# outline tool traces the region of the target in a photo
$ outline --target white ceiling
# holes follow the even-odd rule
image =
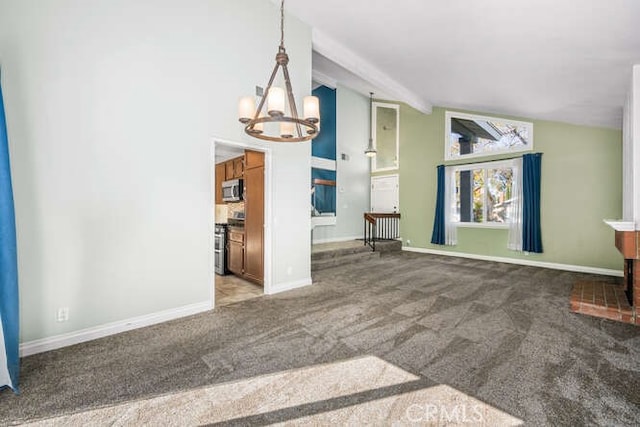
[[[215,150],[215,163],[217,164],[229,160],[233,158],[238,157],[244,154],[244,150],[235,146],[228,145],[220,143],[216,143]]]
[[[286,0],[285,9],[313,27],[314,49],[323,55],[314,55],[314,70],[366,94],[371,89],[427,111],[430,105],[458,108],[591,125],[620,128],[623,104],[630,82],[632,64],[640,64],[640,0],[484,0],[480,1],[462,0],[325,0],[320,2]],[[345,67],[351,72],[337,71],[329,61]]]

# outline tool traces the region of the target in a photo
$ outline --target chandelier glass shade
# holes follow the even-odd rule
[[[276,63],[262,97],[261,96],[257,108],[254,96],[245,96],[240,99],[238,110],[239,120],[245,126],[244,130],[250,136],[264,140],[275,142],[299,142],[311,140],[319,134],[320,128],[320,120],[319,99],[314,96],[305,96],[303,102],[303,116],[299,117],[294,97],[288,69],[289,58],[284,47],[284,0],[282,0],[280,10],[280,20],[281,36],[280,45],[275,59]],[[284,88],[273,85],[279,70],[282,70]],[[265,123],[275,123],[276,125],[265,128]]]

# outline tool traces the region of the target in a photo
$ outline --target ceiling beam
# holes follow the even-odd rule
[[[432,110],[432,104],[418,96],[369,62],[357,54],[331,38],[314,28],[312,31],[312,42],[314,51],[315,51],[383,91],[394,97],[396,101],[401,101],[426,114],[431,114]]]
[[[338,82],[333,78],[321,72],[316,70],[312,70],[312,80],[323,85],[332,89],[336,89]]]

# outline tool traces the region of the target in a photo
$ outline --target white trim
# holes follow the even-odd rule
[[[7,386],[11,387],[13,390],[13,386],[8,369],[8,358],[6,352],[6,346],[4,337],[3,326],[1,319],[0,320],[0,388]]]
[[[312,42],[313,50],[349,71],[398,100],[406,103],[424,114],[432,114],[432,104],[426,100],[418,96],[412,91],[391,78],[391,77],[357,54],[331,38],[314,27],[312,30]]]
[[[264,239],[263,243],[264,255],[263,265],[264,269],[263,285],[265,294],[271,293],[271,288],[273,281],[272,250],[273,210],[273,184],[272,149],[266,142],[256,141],[252,141],[251,143],[234,141],[214,136],[211,143],[211,151],[212,173],[210,174],[213,178],[211,187],[212,191],[212,206],[215,206],[215,147],[216,143],[232,146],[243,149],[247,149],[264,152],[265,156],[264,207]],[[214,244],[213,237],[215,222],[215,218],[211,221],[210,240],[210,254],[214,254]],[[211,281],[208,283],[215,283],[214,266],[213,256],[210,256],[211,268]],[[215,297],[215,287],[208,285],[212,293],[212,302]]]
[[[378,102],[372,102],[371,132],[372,136],[372,144],[377,153],[377,108],[380,107],[396,110],[395,158],[395,165],[390,167],[382,168],[377,168],[377,163],[378,155],[372,157],[372,173],[388,171],[395,171],[399,170],[399,153],[400,137],[399,133],[400,125],[400,106],[397,104]]]
[[[311,167],[321,169],[335,171],[337,170],[337,164],[336,160],[334,160],[313,156],[311,158]]]
[[[331,89],[336,89],[338,84],[337,80],[327,75],[316,70],[312,70],[312,80],[318,83]]]
[[[429,254],[457,257],[504,263],[514,264],[552,269],[583,273],[603,275],[619,277],[624,277],[623,271],[603,268],[556,263],[540,261],[526,260],[513,258],[489,256],[449,251],[438,250],[423,248],[402,246],[402,250],[406,251]]]
[[[516,166],[513,158],[511,159],[506,159],[502,160],[500,159],[492,161],[491,160],[482,162],[472,163],[465,163],[460,165],[452,164],[445,165],[450,168],[452,172],[465,171],[470,171],[478,169],[485,169],[508,168],[512,168]]]
[[[505,229],[509,228],[509,223],[489,222],[484,222],[480,223],[476,222],[452,222],[452,224],[459,228],[478,228],[501,229]]]
[[[337,219],[335,215],[327,215],[325,216],[311,216],[311,229],[314,229],[315,227],[322,226],[331,226],[336,224],[337,223]]]
[[[282,283],[273,285],[268,293],[265,289],[265,294],[273,295],[278,293],[295,289],[307,286],[312,285],[312,281],[311,277],[295,281]]]
[[[20,345],[20,353],[22,357],[81,343],[127,331],[165,322],[211,310],[213,307],[211,300],[193,304],[114,322],[72,332],[27,342]]]
[[[312,243],[313,244],[332,243],[339,242],[352,241],[363,238],[362,237],[362,235],[355,235],[357,236],[339,237],[330,238],[322,239],[314,239]]]
[[[635,231],[635,225],[634,221],[628,221],[608,219],[603,219],[604,224],[605,223],[617,231]]]
[[[463,113],[454,111],[445,111],[445,142],[444,157],[445,161],[449,161],[487,157],[497,155],[508,155],[514,153],[533,151],[534,145],[534,127],[532,122],[527,122],[509,119],[496,116],[487,116]],[[529,140],[530,144],[516,148],[497,151],[473,153],[461,155],[453,157],[450,152],[451,128],[451,117],[473,120],[498,121],[519,126],[527,127],[529,134]]]

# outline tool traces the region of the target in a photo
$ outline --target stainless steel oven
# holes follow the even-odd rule
[[[215,227],[214,237],[215,243],[214,249],[215,269],[215,273],[221,275],[227,274],[226,261],[226,244],[227,224],[216,224]]]

